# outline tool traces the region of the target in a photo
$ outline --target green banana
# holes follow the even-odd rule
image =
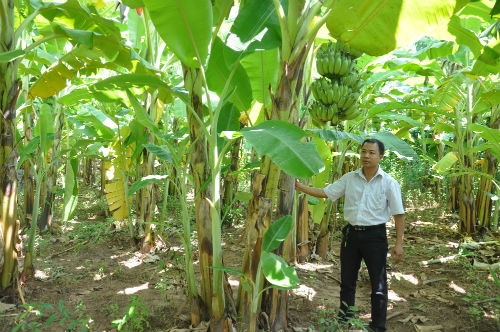
[[[332,104],[333,102],[333,91],[330,86],[326,91],[327,92],[327,96],[328,104]]]
[[[342,76],[346,75],[348,72],[350,66],[350,62],[351,62],[350,58],[345,56],[341,56],[342,59],[341,64],[342,64],[339,70],[338,74]]]
[[[334,114],[334,110],[332,106],[331,105],[328,107],[326,107],[327,111],[326,113],[327,113],[326,115],[327,121],[330,121],[332,118]]]
[[[316,68],[317,72],[321,75],[323,75],[322,67],[321,62],[322,58],[318,56],[316,58]]]
[[[344,109],[348,109],[357,101],[357,97],[353,94],[351,94],[347,99],[343,106]]]
[[[332,53],[331,52],[328,56],[328,69],[327,73],[330,74],[334,71],[334,58]]]
[[[338,103],[340,97],[340,93],[339,86],[337,81],[336,80],[332,87],[333,97],[333,101],[331,101],[335,104],[339,104]]]
[[[319,100],[318,89],[318,81],[316,80],[314,80],[311,85],[311,90],[313,95],[316,100]]]
[[[348,120],[353,120],[359,116],[360,114],[360,112],[358,108],[356,107],[354,107],[352,113],[351,110],[348,114],[346,111],[345,115],[345,119]]]
[[[355,113],[357,109],[357,105],[354,104],[352,105],[348,108],[345,109],[344,113],[346,117],[349,116],[350,116],[354,113]]]
[[[344,94],[342,94],[339,99],[337,103],[337,107],[340,109],[343,109],[344,107],[345,102],[346,104],[346,98],[347,100],[348,96]]]
[[[334,113],[334,114],[330,120],[332,125],[335,126],[338,124],[339,120],[338,113]]]

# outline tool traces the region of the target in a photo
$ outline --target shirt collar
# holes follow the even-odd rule
[[[372,179],[377,177],[378,176],[384,177],[386,173],[382,170],[380,166],[379,165],[377,172],[373,178]],[[362,172],[362,168],[358,168],[355,172],[361,177],[364,179],[366,178]]]

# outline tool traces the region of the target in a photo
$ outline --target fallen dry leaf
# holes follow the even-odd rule
[[[429,326],[415,325],[415,328],[417,332],[433,332],[444,331],[444,330],[443,326],[439,325]]]

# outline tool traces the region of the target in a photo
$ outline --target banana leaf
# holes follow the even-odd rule
[[[161,37],[182,63],[190,67],[196,68],[207,63],[209,52],[209,47],[212,37],[212,27],[213,23],[212,4],[210,0],[192,0],[188,1],[170,0],[143,0],[144,5],[148,9],[152,21]]]
[[[405,46],[409,43],[415,41],[423,35],[428,35],[440,39],[453,40],[447,29],[447,24],[454,11],[458,9],[457,1],[451,0],[363,0],[354,2],[350,0],[337,0],[333,3],[331,15],[327,18],[327,27],[333,37],[346,43],[352,47],[371,55],[384,55],[400,46]]]
[[[243,129],[241,133],[250,144],[254,147],[258,154],[269,156],[273,162],[289,175],[299,178],[304,178],[309,177],[323,170],[324,164],[318,152],[314,143],[308,142],[303,142],[303,138],[307,136],[306,132],[295,126],[284,121],[270,120],[262,123],[257,126]]]

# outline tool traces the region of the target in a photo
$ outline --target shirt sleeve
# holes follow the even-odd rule
[[[389,186],[387,193],[387,197],[390,210],[390,214],[393,215],[404,214],[404,209],[402,199],[400,186],[398,182],[394,180],[392,180]]]
[[[323,189],[325,193],[328,197],[330,200],[335,201],[341,197],[345,194],[346,185],[347,181],[347,175],[349,174],[345,174],[338,180],[333,183],[328,185],[324,188]]]

